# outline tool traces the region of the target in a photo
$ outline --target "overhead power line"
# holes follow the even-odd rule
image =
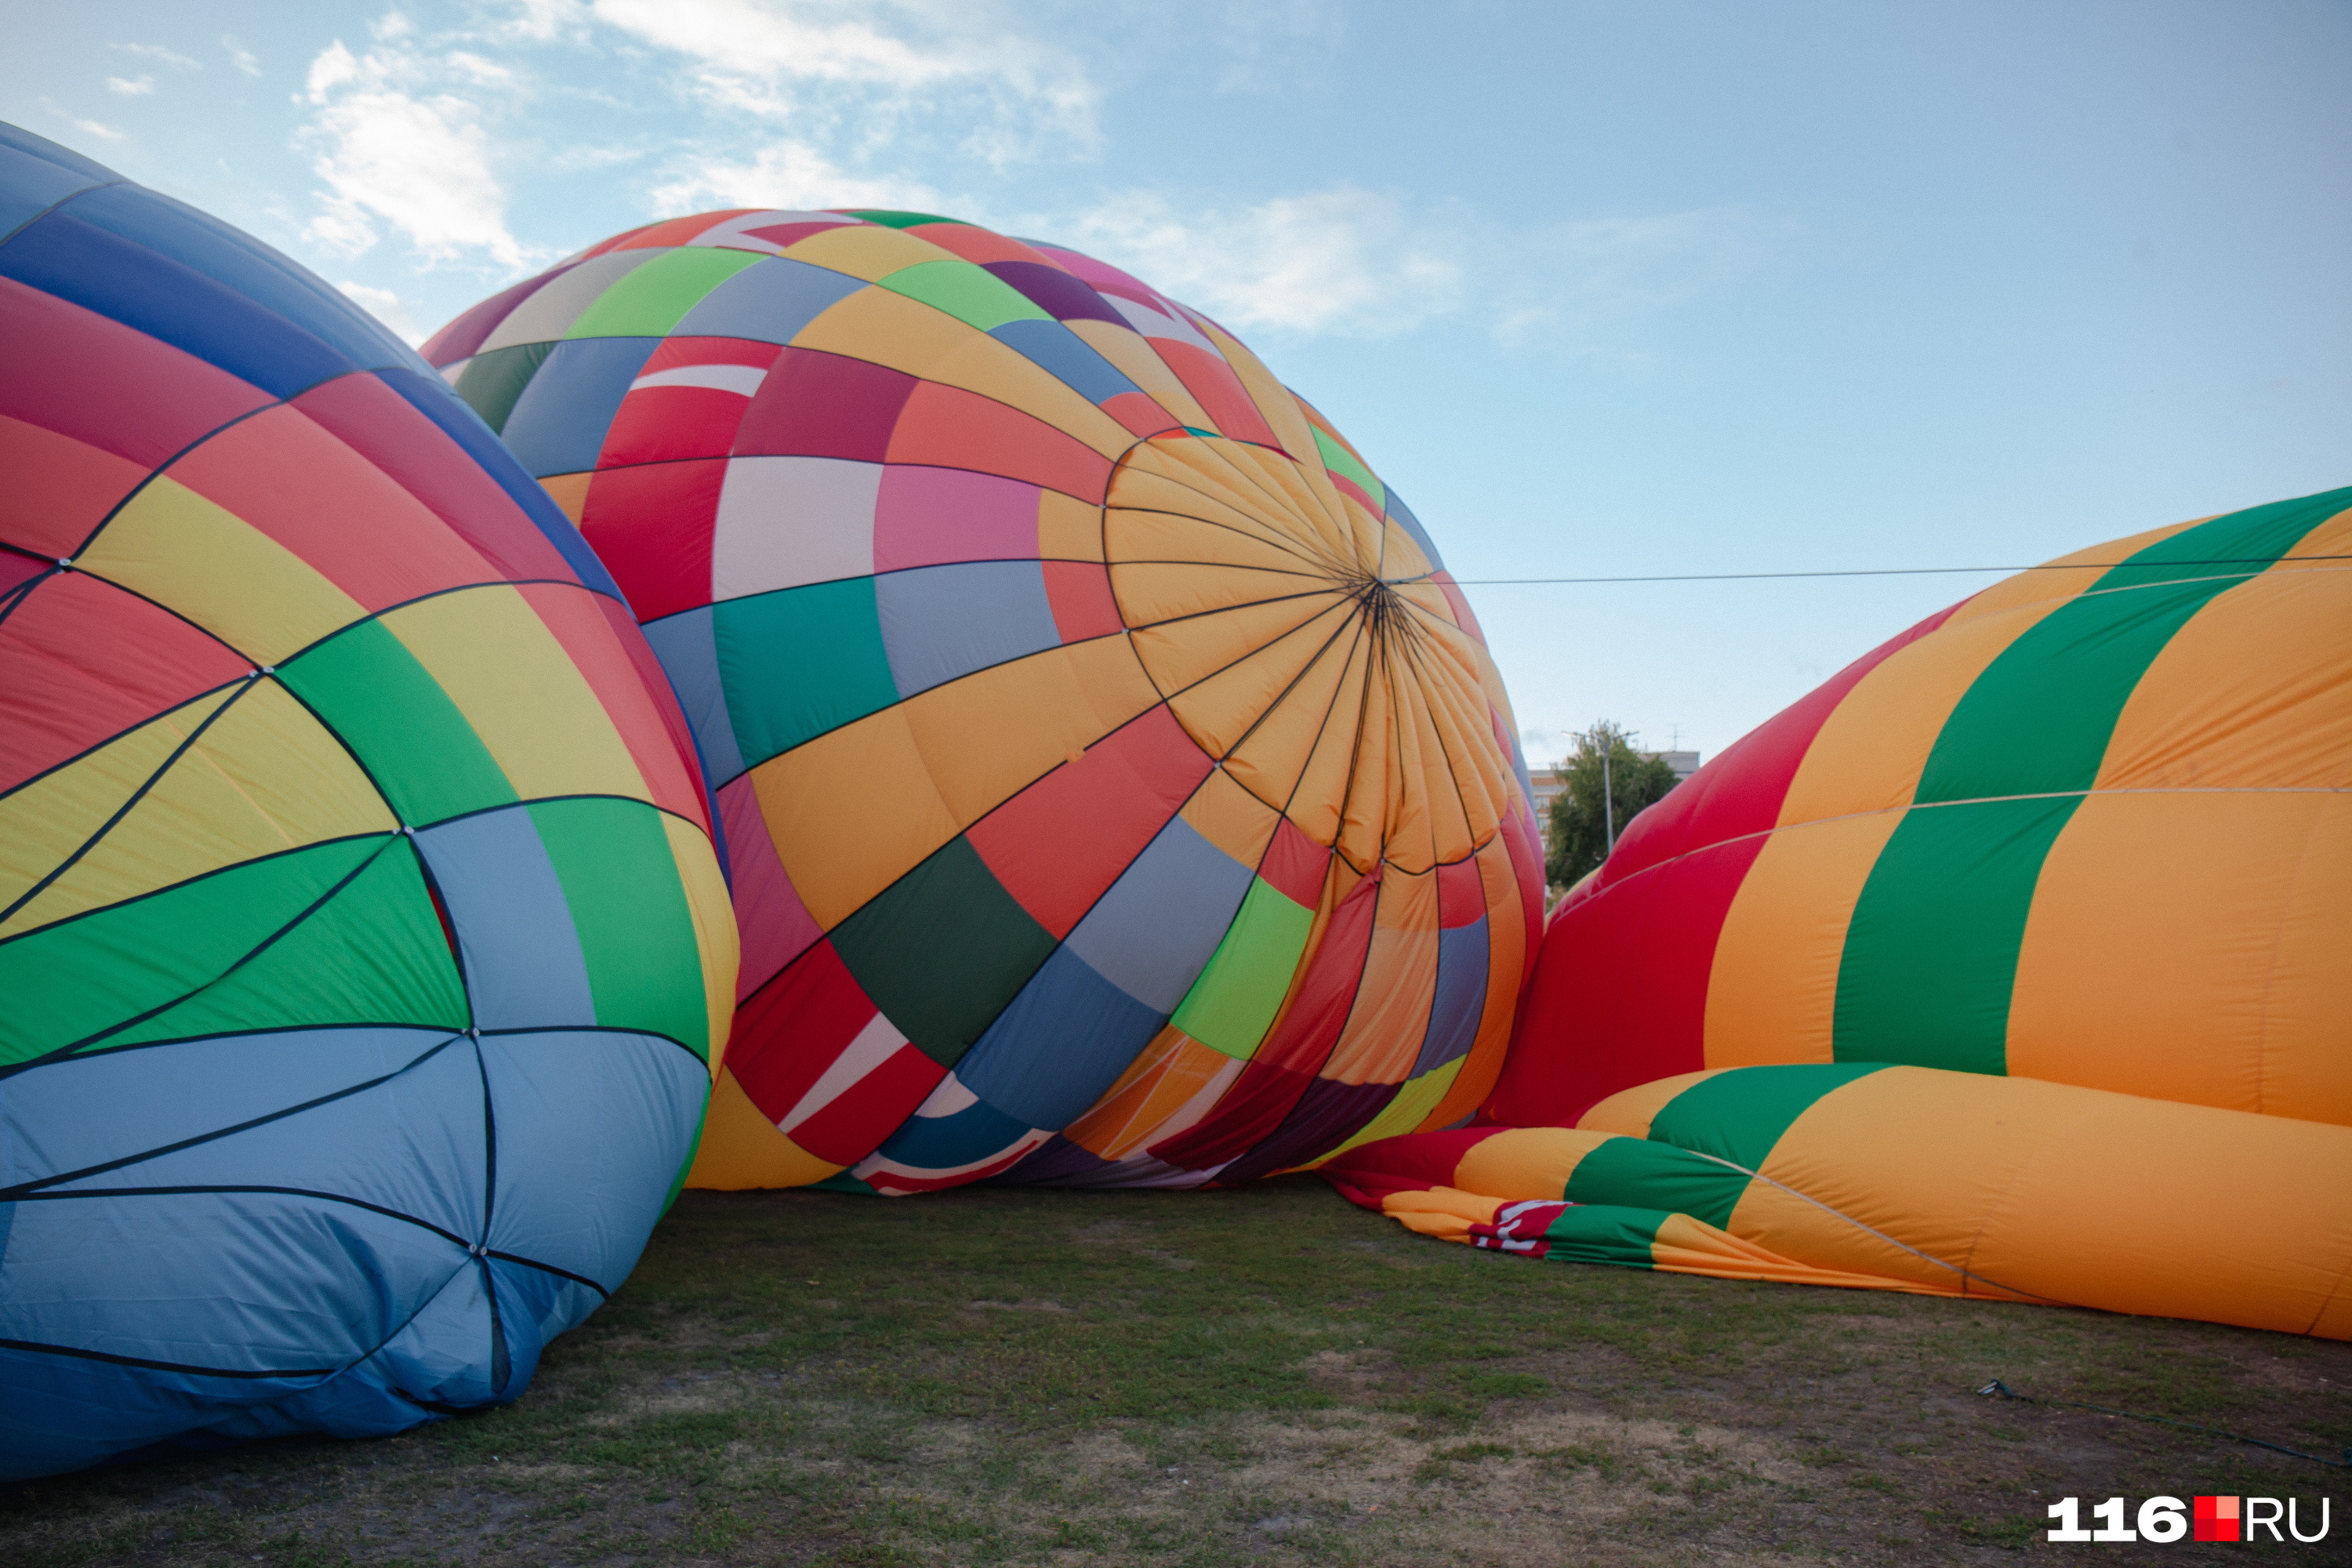
[[[2352,553],[2264,558],[2227,558],[2177,560],[2160,562],[2047,563],[2027,565],[2004,565],[1601,576],[1454,579],[1459,585],[1517,585],[1583,584],[1822,578],[1927,574],[2004,574],[2035,571],[2073,571],[2103,570],[2129,565],[2167,566],[2249,566],[2265,569],[2289,563],[2352,560]]]

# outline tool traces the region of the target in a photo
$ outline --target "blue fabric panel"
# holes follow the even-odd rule
[[[1061,645],[1039,563],[1034,560],[961,563],[886,573],[874,578],[877,616],[893,679],[901,699],[986,668]]]
[[[184,265],[77,216],[93,195],[51,211],[23,227],[0,248],[0,274],[83,307],[185,351],[278,397],[289,397],[328,378],[359,368],[357,362],[269,309]]]
[[[670,682],[698,745],[708,784],[713,791],[746,771],[727,709],[725,690],[717,658],[713,609],[706,605],[646,624],[644,630]]]
[[[1009,321],[992,330],[990,335],[1010,345],[1090,401],[1099,405],[1114,395],[1142,390],[1090,345],[1058,321],[1026,319]]]
[[[75,201],[73,216],[146,247],[206,277],[292,322],[357,365],[426,368],[413,350],[363,310],[322,279],[253,237],[187,205],[140,186],[119,184]]]
[[[595,1025],[597,1015],[583,952],[560,880],[525,805],[517,805],[474,815],[416,833],[415,840],[442,896],[460,946],[474,1025],[484,1029]]]
[[[0,1338],[229,1373],[309,1374],[313,1381],[368,1354],[438,1289],[467,1251],[428,1229],[353,1205],[272,1193],[188,1193],[18,1202],[8,1257],[0,1262]],[[163,1383],[193,1389],[221,1379],[193,1373],[157,1373]],[[20,1390],[0,1388],[0,1405],[14,1410]]]
[[[522,470],[494,431],[437,375],[392,370],[378,372],[379,377],[450,437],[503,489],[562,556],[584,585],[625,604],[614,580],[579,532],[541,487]]]
[[[1433,570],[1444,569],[1443,560],[1424,529],[1403,501],[1391,489],[1386,496],[1386,510],[1389,517],[1398,522],[1421,548]]]
[[[1163,1015],[1172,1015],[1230,926],[1254,877],[1254,870],[1224,854],[1180,816],[1170,821],[1072,932],[1065,945],[1076,951],[1096,971],[1141,1004]]]
[[[72,194],[121,179],[114,173],[55,143],[0,121],[0,240],[32,217]]]
[[[247,1121],[400,1071],[438,1047],[449,1054],[444,1030],[389,1027],[303,1030],[203,1039],[60,1058],[28,1067],[0,1081],[0,1187],[11,1187],[121,1159]]]
[[[610,425],[634,380],[662,339],[613,337],[570,340],[559,342],[517,401],[499,436],[531,476],[540,477],[593,469]]]
[[[720,336],[785,344],[819,314],[841,300],[868,286],[865,280],[791,258],[772,257],[734,274],[703,297],[673,329],[672,336]]]
[[[1168,1016],[1143,1005],[1097,973],[1067,946],[1059,947],[957,1065],[957,1078],[976,1094],[1034,1128],[1059,1128],[1076,1120],[1108,1088],[1154,1037]]]
[[[1421,1051],[1408,1077],[1417,1077],[1466,1054],[1473,1045],[1485,1004],[1490,958],[1487,918],[1484,916],[1465,926],[1440,931],[1438,969],[1432,1012]]]
[[[586,1319],[605,1299],[588,1287],[550,1272],[496,1258],[489,1258],[500,1323],[512,1370],[501,1398],[518,1397],[527,1386],[547,1343]]]
[[[614,1289],[626,1278],[693,1147],[711,1081],[703,1062],[671,1042],[649,1035],[607,1030],[483,1036],[481,1045],[499,1152],[488,1239],[490,1248],[551,1265]]]
[[[480,1074],[471,1043],[461,1038],[382,1082],[294,1111],[305,1100],[289,1096],[270,1110],[293,1111],[248,1126],[213,1115],[189,1115],[182,1138],[200,1141],[108,1170],[37,1189],[43,1196],[27,1200],[27,1212],[41,1204],[57,1204],[85,1216],[103,1214],[114,1200],[89,1194],[134,1188],[209,1189],[257,1185],[288,1188],[378,1208],[428,1227],[471,1239],[479,1235],[488,1184]],[[173,1052],[161,1048],[139,1054],[164,1059]]]
[[[979,1163],[1012,1146],[1033,1131],[1032,1127],[979,1100],[947,1117],[911,1117],[876,1151],[880,1158],[915,1171],[947,1171]]]

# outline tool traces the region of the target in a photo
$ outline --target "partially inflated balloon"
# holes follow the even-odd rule
[[[467,313],[425,350],[566,508],[624,587],[684,700],[722,805],[745,952],[736,1035],[694,1181],[725,1187],[847,1179],[898,1193],[982,1179],[1179,1185],[1235,1181],[1314,1161],[1351,1142],[1460,1119],[1484,1097],[1506,1037],[1540,899],[1539,854],[1507,700],[1467,606],[1417,521],[1339,435],[1217,324],[1087,257],[922,214],[743,211],[680,219],[620,236]]]
[[[725,891],[683,720],[611,581],[541,491],[423,363],[332,289],[248,237],[39,139],[0,126],[0,1477],[50,1473],[173,1437],[383,1433],[520,1394],[547,1340],[584,1317],[625,1277],[689,1157],[727,1024],[735,959]]]

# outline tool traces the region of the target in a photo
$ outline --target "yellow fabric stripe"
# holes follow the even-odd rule
[[[1669,1100],[1695,1084],[1713,1075],[1712,1069],[1662,1079],[1622,1091],[1604,1100],[1589,1109],[1578,1121],[1578,1129],[1646,1139],[1654,1118]]]
[[[1299,1168],[1312,1168],[1365,1143],[1414,1131],[1429,1110],[1444,1098],[1461,1070],[1462,1058],[1405,1082],[1392,1100],[1364,1128],[1331,1152]]]
[[[396,829],[397,822],[344,749],[305,709],[272,681],[263,680],[226,709],[124,816],[58,879],[0,926],[0,937],[141,895],[248,859],[338,837]],[[16,879],[21,855],[41,856],[37,875],[46,874],[89,837],[225,699],[226,693],[173,711],[0,804],[0,860],[18,895],[32,879]]]
[[[740,955],[738,930],[730,896],[711,843],[699,830],[664,812],[659,814],[692,918],[706,999],[711,1050],[709,1063],[714,1075],[719,1070],[731,1026]]]
[[[115,515],[75,565],[166,605],[215,636],[257,665],[272,665],[366,614],[360,605],[297,555],[225,509],[161,474]]]
[[[714,1085],[700,1142],[685,1185],[704,1190],[736,1190],[793,1187],[823,1180],[845,1168],[807,1152],[775,1127],[751,1102],[731,1072],[721,1068]]]
[[[651,801],[651,794],[613,721],[577,666],[517,589],[500,584],[440,595],[385,614],[382,622],[434,678],[472,726],[519,795],[527,800],[570,795],[607,795]]]
[[[785,257],[873,282],[911,265],[953,258],[952,253],[896,228],[857,224],[830,227],[798,240],[782,252]]]
[[[1559,1201],[1580,1159],[1607,1142],[1614,1134],[1581,1129],[1532,1128],[1499,1131],[1475,1143],[1458,1163],[1454,1178],[1454,1185],[1509,1200]]]

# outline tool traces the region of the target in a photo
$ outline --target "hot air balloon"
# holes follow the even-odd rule
[[[1738,742],[1633,823],[1610,859],[1555,910],[1487,1118],[1508,1128],[1365,1148],[1333,1174],[1357,1196],[1462,1240],[1505,1220],[1526,1251],[1557,1223],[1566,1248],[1622,1209],[1616,1260],[1709,1272],[2055,1301],[2352,1338],[2352,489],[2273,503],[2096,546],[2009,579],[1890,640]]]
[[[900,1194],[978,1180],[1179,1186],[1240,1180],[1311,1163],[1352,1142],[1460,1120],[1483,1099],[1501,1055],[1540,906],[1540,856],[1507,702],[1474,618],[1420,523],[1352,447],[1218,324],[1097,259],[924,213],[760,211],[706,213],[622,234],[467,312],[424,350],[563,507],[617,578],[680,694],[719,795],[744,950],[733,1042],[693,1182],[719,1188],[824,1183]]]
[[[487,429],[412,353],[331,289],[248,237],[41,139],[0,126],[0,1477],[50,1474],[173,1439],[215,1441],[302,1431],[374,1436],[520,1394],[546,1342],[592,1311],[625,1277],[688,1161],[728,1019],[736,960],[725,889],[685,722],[608,574]]]

